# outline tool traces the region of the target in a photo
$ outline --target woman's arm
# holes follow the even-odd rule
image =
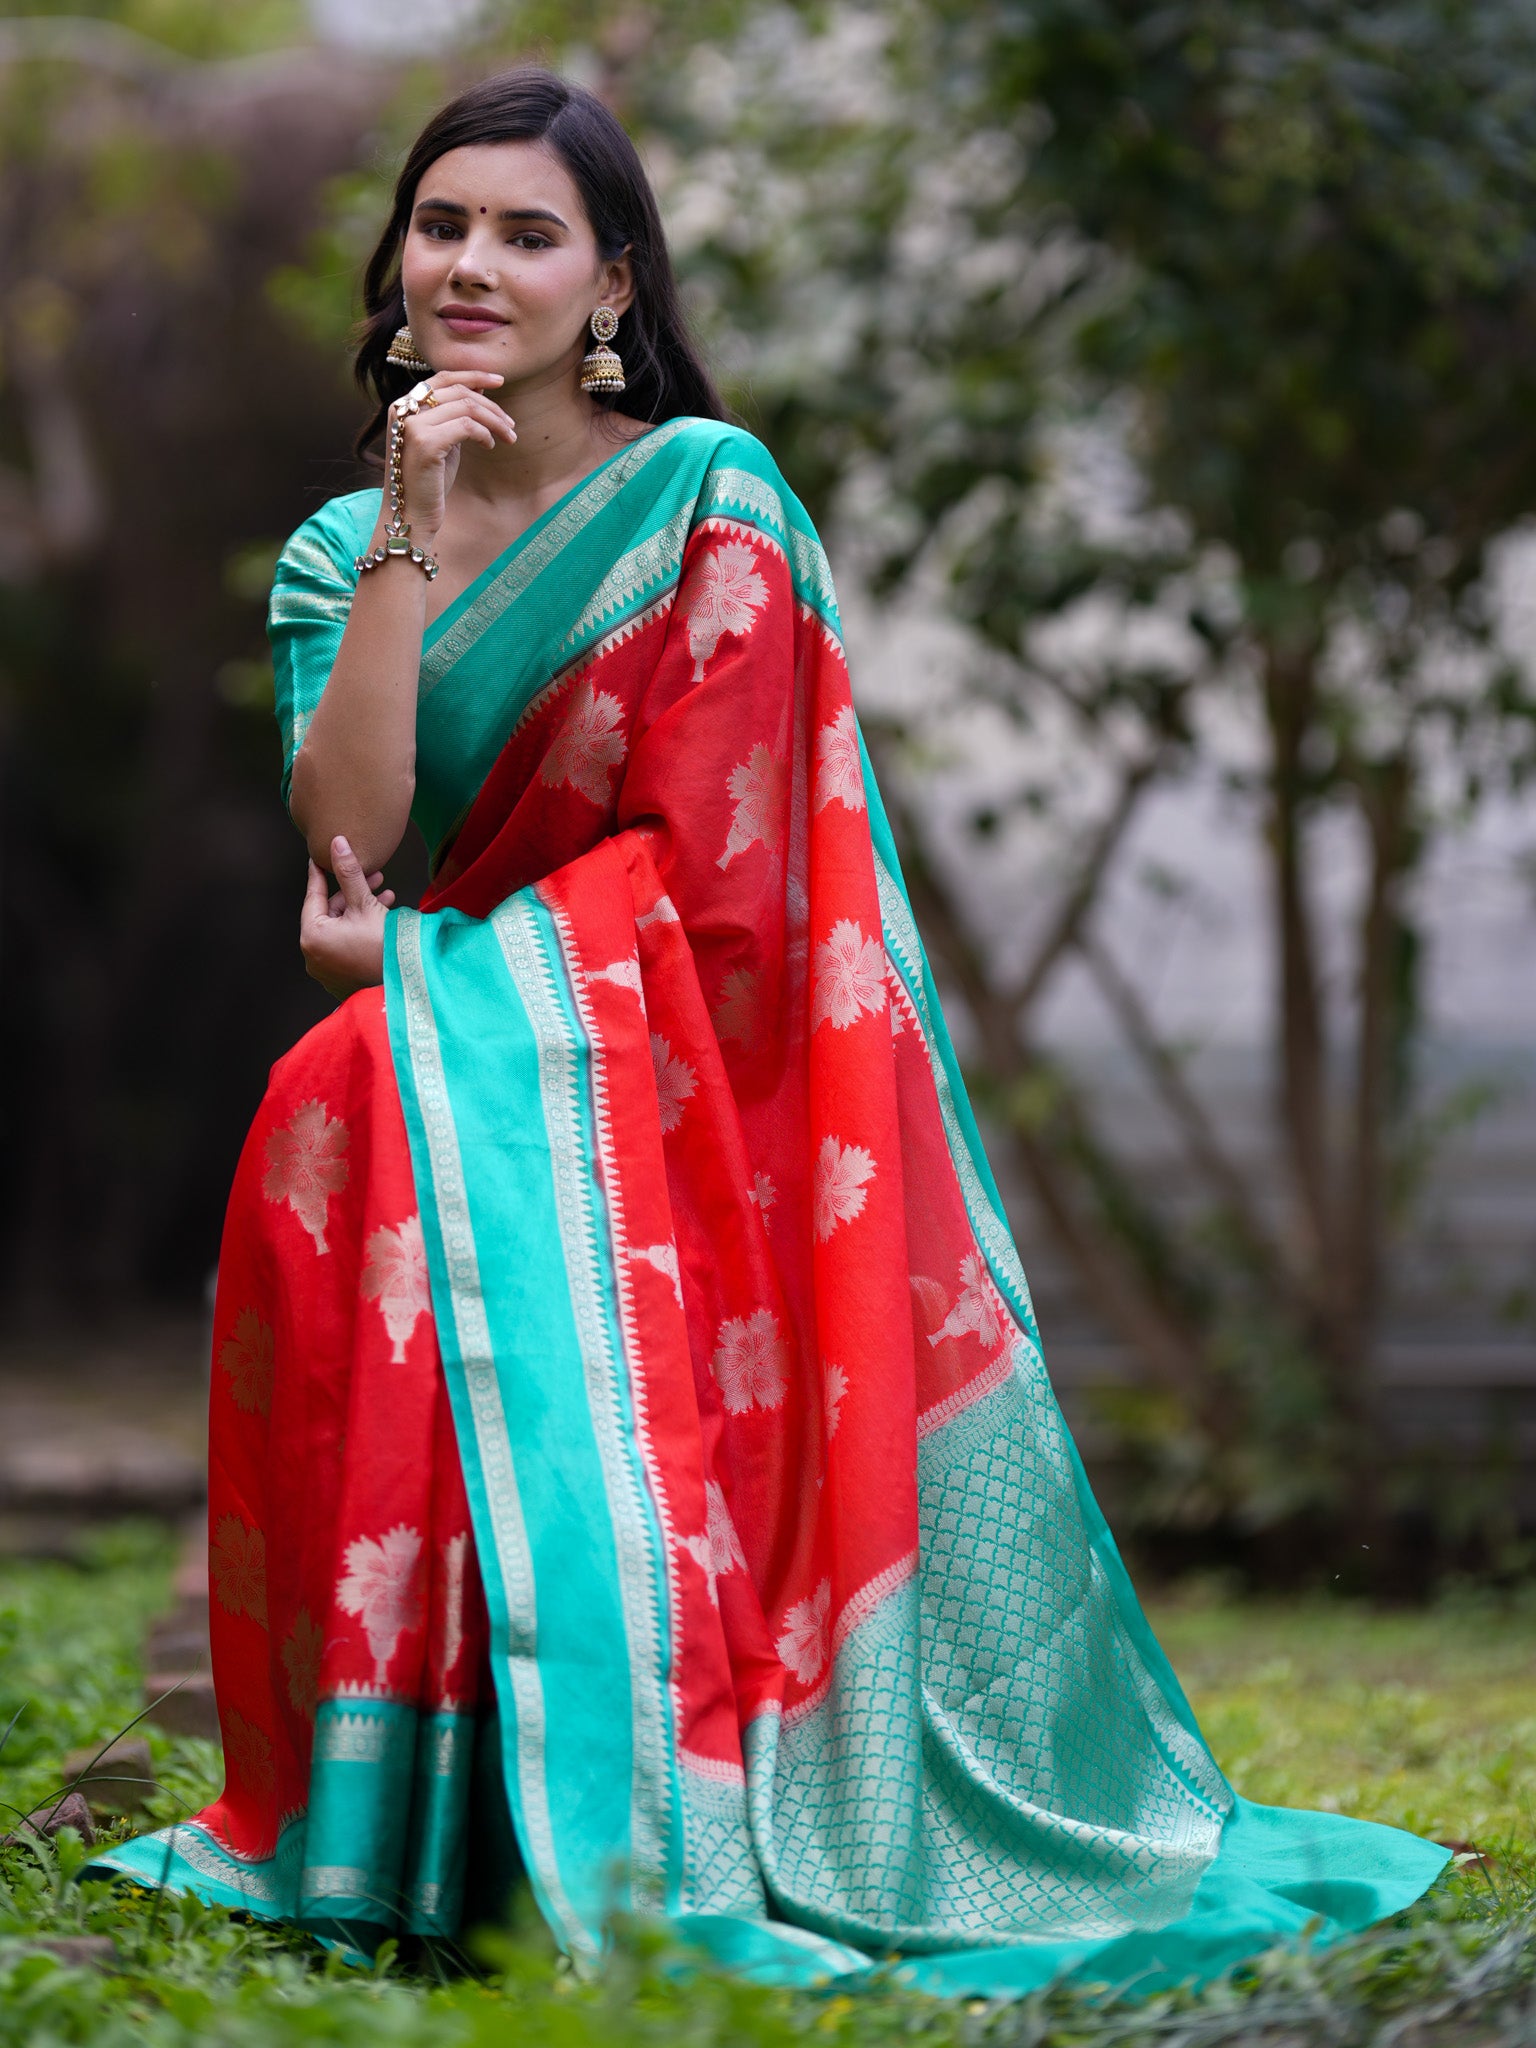
[[[319,868],[330,869],[332,840],[345,836],[364,871],[381,868],[404,837],[415,787],[415,733],[418,682],[428,579],[407,558],[397,567],[392,559],[360,577],[336,659],[293,765],[289,807]],[[517,439],[511,418],[484,393],[503,379],[495,372],[465,370],[439,373],[425,381],[436,394],[437,404],[409,416],[403,431],[403,479],[406,514],[415,546],[434,551],[464,441],[474,439],[489,447]],[[377,547],[388,515],[387,493],[367,551]]]

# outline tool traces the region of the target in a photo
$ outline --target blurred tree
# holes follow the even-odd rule
[[[1091,391],[1134,393],[1134,447],[1152,502],[1178,508],[1194,551],[1219,550],[1235,605],[1224,618],[1191,608],[1225,685],[1253,691],[1264,722],[1270,906],[1278,970],[1276,1099],[1295,1194],[1286,1231],[1271,1243],[1229,1197],[1228,1218],[1298,1340],[1324,1367],[1343,1506],[1363,1522],[1379,1515],[1380,1428],[1371,1370],[1394,1190],[1418,1142],[1411,1085],[1419,953],[1408,888],[1435,834],[1493,782],[1516,783],[1536,769],[1536,706],[1528,671],[1492,638],[1486,581],[1490,550],[1536,503],[1536,20],[1522,4],[1416,0],[1389,9],[1294,0],[1289,4],[1006,3],[951,17],[956,49],[985,55],[984,92],[993,110],[1040,103],[1051,116],[1031,171],[1036,202],[1068,205],[1081,231],[1121,260],[1117,275],[1075,338]],[[1364,857],[1346,1001],[1329,1009],[1320,944],[1314,824],[1329,809],[1352,819]],[[1005,518],[971,548],[961,569],[960,601],[990,638],[1017,645],[1016,542]],[[1126,991],[1089,951],[1133,1041],[1145,1030]]]
[[[1536,19],[1523,5],[1421,0],[1393,8],[1109,0],[966,0],[966,5],[849,10],[803,33],[799,58],[720,80],[714,157],[691,142],[720,198],[694,264],[748,343],[749,393],[768,435],[823,492],[863,469],[843,522],[878,591],[939,587],[992,656],[977,684],[1021,722],[1065,701],[1114,772],[1056,916],[1021,972],[1004,978],[973,885],[923,799],[900,804],[919,909],[971,1015],[982,1084],[1009,1128],[1016,1158],[1092,1293],[1149,1369],[1186,1514],[1277,1516],[1320,1502],[1362,1524],[1381,1514],[1373,1368],[1386,1236],[1424,1139],[1409,1061],[1420,1023],[1410,884],[1437,832],[1536,766],[1536,702],[1526,670],[1493,640],[1487,585],[1490,551],[1536,499]],[[1276,1109],[1294,1197],[1279,1228],[1266,1215],[1092,914],[1131,815],[1148,790],[1208,746],[1210,701],[1240,701],[1257,718],[1276,962]],[[1185,1229],[1128,1172],[1067,1071],[1041,1054],[1031,1023],[1050,978],[1069,957],[1086,965],[1177,1128],[1208,1208]],[[1342,996],[1331,1000],[1321,963],[1317,825],[1331,815],[1354,824],[1365,868]],[[1178,655],[1138,656],[1136,635],[1101,631],[1091,657],[1049,632],[1091,603],[1102,620],[1157,616],[1185,627]],[[1139,480],[1120,516],[1070,471],[1111,440]],[[910,744],[932,728],[908,715],[883,735]],[[992,802],[974,820],[994,835],[1009,807]]]
[[[293,969],[292,903],[302,880],[302,853],[271,799],[275,762],[262,622],[264,545],[328,492],[352,484],[346,390],[264,308],[266,275],[301,245],[319,181],[366,147],[384,74],[339,55],[270,47],[297,26],[291,7],[222,10],[185,0],[0,21],[0,508],[0,952],[5,974],[0,1050],[12,1079],[2,1114],[4,1285],[12,1317],[114,1309],[153,1289],[195,1294],[215,1255],[224,1186],[265,1065],[321,1008]]]

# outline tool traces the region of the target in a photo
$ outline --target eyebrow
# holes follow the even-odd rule
[[[543,221],[568,230],[568,223],[551,211],[540,209],[501,209],[496,217],[502,221]],[[469,208],[459,203],[439,198],[426,198],[417,203],[414,213],[430,210],[443,212],[462,218],[469,218]]]

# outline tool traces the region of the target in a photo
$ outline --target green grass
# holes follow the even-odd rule
[[[1461,1594],[1426,1610],[1377,1611],[1322,1599],[1236,1605],[1189,1593],[1156,1605],[1153,1624],[1184,1682],[1217,1758],[1238,1790],[1259,1802],[1335,1810],[1397,1825],[1439,1840],[1466,1840],[1520,1866],[1536,1844],[1536,1601]]]
[[[60,1791],[59,1762],[71,1749],[106,1743],[132,1719],[142,1701],[141,1647],[151,1619],[169,1604],[174,1548],[161,1528],[126,1523],[85,1542],[80,1565],[0,1563],[0,1732],[18,1716],[0,1755],[0,1798],[6,1814],[1,1830]],[[150,1802],[150,1819],[169,1822],[215,1795],[222,1780],[222,1762],[215,1743],[168,1739],[144,1723],[132,1732],[148,1739],[164,1795]]]
[[[0,1851],[0,2048],[86,2042],[93,2048],[267,2048],[274,2043],[559,2048],[685,2043],[690,2048],[788,2048],[788,2044],[999,2044],[999,2048],[1127,2048],[1150,2042],[1181,2048],[1472,2044],[1500,2048],[1536,2041],[1536,1684],[1536,1601],[1460,1599],[1423,1612],[1383,1614],[1328,1601],[1239,1604],[1193,1591],[1157,1602],[1153,1617],[1233,1781],[1253,1798],[1346,1810],[1478,1844],[1490,1861],[1465,1865],[1411,1915],[1323,1954],[1281,1950],[1207,1991],[1118,2005],[1084,1990],[1007,2003],[941,2004],[904,1993],[786,1994],[677,1971],[676,1960],[638,1934],[623,1938],[601,1980],[581,1984],[561,1965],[536,1923],[477,1941],[471,1959],[429,1955],[407,1968],[387,1952],[371,1975],[350,1970],[300,1936],[266,1930],[199,1905],[75,1878],[85,1853],[67,1833],[56,1847]],[[54,1791],[63,1751],[117,1733],[138,1700],[137,1643],[168,1590],[171,1553],[154,1531],[119,1530],[100,1540],[83,1565],[0,1565],[0,1727],[22,1709],[0,1759],[0,1798],[23,1811]],[[152,1736],[164,1821],[211,1796],[219,1763],[213,1747]],[[62,1964],[35,1943],[69,1933],[110,1936],[116,1961],[105,1971]]]

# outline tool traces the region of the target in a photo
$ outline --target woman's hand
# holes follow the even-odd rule
[[[385,912],[395,901],[394,891],[380,888],[382,874],[366,876],[345,838],[338,836],[331,841],[332,871],[339,886],[335,894],[329,893],[325,874],[311,859],[301,919],[300,944],[308,974],[338,1000],[382,982]]]
[[[485,393],[504,381],[500,374],[475,368],[435,373],[424,380],[436,400],[407,417],[402,430],[402,479],[406,518],[417,542],[434,540],[443,523],[447,497],[455,481],[463,442],[475,439],[493,450],[500,442],[510,446],[517,438],[514,424],[504,409]]]
[[[333,835],[345,831],[368,868],[381,867],[402,842],[415,792],[416,724],[428,578],[408,562],[360,575],[328,680],[293,762],[289,809],[320,867],[329,866]],[[478,369],[435,373],[425,381],[434,403],[404,417],[401,463],[405,518],[417,550],[436,550],[445,507],[465,447],[504,448],[517,438],[512,422],[485,389],[502,381],[498,373]],[[377,555],[389,515],[388,491],[365,552]],[[478,540],[460,536],[464,546],[483,549],[490,533],[481,529]],[[478,523],[473,506],[465,524],[472,535]],[[466,567],[461,551],[452,567]]]

